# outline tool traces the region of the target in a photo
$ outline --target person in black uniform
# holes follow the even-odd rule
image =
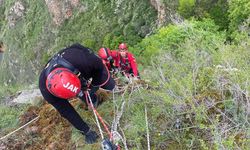
[[[66,118],[69,122],[85,136],[86,143],[90,144],[95,143],[98,137],[95,131],[92,131],[85,121],[84,122],[80,116],[72,106],[68,100],[75,97],[80,97],[80,99],[84,100],[84,91],[88,90],[93,103],[96,104],[97,100],[95,93],[100,87],[107,90],[113,90],[115,86],[115,82],[110,76],[109,72],[103,64],[101,59],[97,56],[89,49],[79,44],[74,44],[60,51],[51,58],[46,65],[42,71],[40,75],[39,82],[39,87],[42,94],[45,100],[56,108],[56,110],[60,113],[62,117]],[[90,85],[88,84],[90,79],[92,80]]]

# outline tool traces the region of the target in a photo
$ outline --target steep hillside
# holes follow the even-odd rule
[[[47,1],[0,1],[1,13],[1,31],[0,36],[6,48],[0,68],[0,97],[5,97],[0,99],[0,138],[35,118],[35,121],[0,141],[0,149],[100,149],[101,138],[96,144],[88,145],[84,142],[84,137],[57,113],[52,106],[42,102],[34,106],[29,104],[17,105],[7,103],[19,94],[15,91],[29,88],[33,89],[37,88],[37,78],[41,68],[53,53],[74,42],[79,42],[95,50],[105,46],[116,49],[119,42],[126,41],[129,46],[129,51],[134,53],[138,61],[141,80],[137,81],[129,81],[120,74],[117,78],[118,87],[114,93],[108,94],[104,91],[100,92],[99,98],[105,99],[97,110],[104,119],[108,126],[119,133],[117,137],[118,142],[122,149],[174,149],[238,149],[247,150],[250,146],[250,109],[249,83],[250,69],[249,65],[250,55],[250,0],[210,0],[206,1],[184,0],[170,0],[128,1],[123,0],[99,1],[78,0],[62,1],[57,0]],[[86,107],[78,100],[73,100],[72,105],[97,133],[98,129],[93,113],[85,109]],[[108,136],[105,131],[104,136]]]
[[[0,37],[7,50],[1,63],[1,74],[0,76],[1,86],[8,88],[10,90],[14,87],[18,87],[21,83],[23,86],[33,84],[36,80],[41,68],[45,62],[54,52],[70,44],[77,42],[89,47],[96,51],[102,46],[106,46],[116,50],[118,42],[126,41],[130,46],[134,45],[153,30],[156,24],[157,16],[157,12],[150,3],[150,1],[110,1],[77,1],[79,0],[63,1],[56,0],[48,1],[11,1],[2,1],[1,10],[1,33]],[[1,89],[1,95],[7,90]]]

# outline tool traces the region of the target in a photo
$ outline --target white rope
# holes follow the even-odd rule
[[[116,131],[115,127],[116,123],[116,115],[118,111],[118,108],[116,110],[116,107],[118,107],[117,104],[116,105],[115,98],[115,93],[113,88],[112,92],[113,104],[113,108],[114,112],[113,121],[111,127],[111,132],[112,132]]]
[[[94,110],[94,106],[92,102],[92,100],[89,94],[89,92],[86,92],[90,103],[93,111],[94,113],[95,118],[97,123],[98,128],[101,135],[101,138],[104,139],[103,133],[101,132],[103,132],[100,126],[100,124],[97,116]]]
[[[147,112],[147,108],[145,104],[145,118],[146,124],[147,138],[148,150],[150,150],[150,143],[149,132],[148,123]]]
[[[2,140],[10,136],[16,132],[22,129],[23,128],[24,128],[33,122],[37,120],[40,116],[37,116],[37,117],[33,119],[24,125],[13,131],[1,138],[0,139],[1,140]]]
[[[148,150],[150,150],[150,138],[148,124],[147,110],[146,103],[145,106],[145,118],[146,126],[147,138],[147,142]],[[137,83],[136,82],[137,87],[136,87],[138,90],[140,94],[140,95],[142,98],[143,99],[141,90],[140,89],[140,85],[139,87]]]

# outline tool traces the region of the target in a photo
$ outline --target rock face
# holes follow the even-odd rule
[[[150,0],[151,5],[158,11],[158,19],[157,23],[158,21],[158,26],[162,26],[166,21],[166,10],[165,12],[166,7],[164,3],[160,0]]]
[[[73,15],[73,10],[74,8],[78,8],[79,10],[77,11],[82,12],[86,10],[86,8],[85,7],[81,5],[79,0],[45,0],[45,2],[51,15],[53,19],[53,22],[57,25],[61,25],[64,21],[65,20],[69,18]],[[23,18],[26,9],[24,5],[21,1],[18,1],[14,3],[14,4],[10,9],[8,15],[8,23],[9,27],[14,27],[19,20]],[[2,4],[4,2],[0,0],[0,4]]]
[[[16,1],[12,7],[11,7],[9,11],[8,16],[7,18],[9,27],[14,27],[17,21],[18,21],[24,16],[25,8],[22,2],[21,1],[17,1],[17,3]]]
[[[79,8],[79,11],[83,11],[87,10],[83,7],[85,6],[81,6],[79,0],[45,0],[45,2],[51,15],[53,19],[53,22],[57,25],[61,25],[64,21],[65,20],[69,18],[73,15],[73,9],[75,8]]]
[[[39,89],[35,89],[31,90],[26,90],[19,92],[19,95],[11,101],[14,103],[30,104],[36,105],[39,104],[42,99],[43,99]]]
[[[3,5],[4,1],[5,0],[0,0],[0,6]]]
[[[151,5],[156,9],[158,13],[158,17],[157,22],[158,27],[162,27],[162,26],[167,24],[171,22],[175,24],[179,24],[183,22],[183,19],[176,13],[174,9],[175,9],[176,2],[173,1],[173,4],[169,4],[168,7],[164,2],[163,4],[162,0],[150,0]]]

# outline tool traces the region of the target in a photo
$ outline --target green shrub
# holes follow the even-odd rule
[[[220,28],[220,30],[228,30],[229,26],[228,9],[229,9],[228,2],[227,0],[218,0],[216,4],[215,3],[213,7],[210,6],[210,10],[208,11],[210,16],[214,21]]]
[[[211,0],[204,1],[186,0],[180,0],[179,3],[178,9],[178,13],[182,16],[187,19],[191,18],[195,18],[199,20],[201,20],[205,18],[208,18],[213,19],[217,26],[218,25],[220,28],[220,30],[227,30],[228,28],[229,23],[228,18],[228,4],[227,0],[215,0],[217,1]]]
[[[187,18],[194,15],[195,1],[196,0],[179,0],[179,4],[178,11],[180,14],[182,16],[186,18]]]
[[[152,59],[147,57],[150,64],[149,70],[145,71],[144,78],[150,80],[151,90],[146,97],[154,97],[154,101],[157,101],[163,108],[160,114],[166,118],[166,126],[161,125],[158,117],[158,122],[152,122],[152,126],[159,130],[154,132],[160,132],[161,136],[151,135],[158,143],[167,143],[171,141],[173,143],[179,143],[183,149],[191,149],[195,148],[202,149],[233,149],[237,147],[244,149],[248,146],[247,139],[249,123],[245,123],[247,116],[246,105],[247,101],[244,97],[244,92],[249,90],[249,46],[249,38],[246,38],[236,45],[230,45],[225,42],[226,37],[224,32],[218,32],[218,27],[211,21],[206,20],[202,22],[196,21],[190,23],[186,23],[186,32],[183,32],[182,26],[178,26],[179,30],[175,30],[177,39],[175,44],[174,39],[166,40],[169,35],[173,37],[169,31],[175,31],[167,28],[163,29],[156,34],[145,39],[139,44],[135,48],[141,47],[145,48],[149,47],[153,50],[159,47],[166,47],[169,49],[161,49],[156,52],[147,50],[152,53]],[[174,128],[177,119],[181,121],[181,129]],[[241,126],[234,129],[229,128],[231,125]],[[228,136],[223,135],[224,131],[228,131]],[[180,33],[184,34],[184,38],[180,38]],[[178,28],[174,26],[168,26],[172,28]],[[164,40],[168,42],[158,42]],[[153,109],[148,113],[152,113]]]
[[[177,57],[181,56],[183,51],[184,50],[180,48],[180,44],[186,40],[190,39],[197,41],[194,44],[200,45],[200,42],[204,42],[203,46],[205,47],[199,47],[202,49],[212,48],[216,49],[216,45],[212,44],[209,44],[215,41],[223,41],[225,36],[222,32],[217,31],[219,27],[215,25],[213,21],[208,19],[207,20],[201,21],[193,21],[189,22],[187,21],[177,26],[171,25],[161,28],[156,34],[142,40],[142,42],[133,47],[132,50],[138,57],[140,61],[146,64],[150,63],[151,57],[153,57],[157,55],[162,51],[166,51],[170,52]],[[196,40],[197,36],[200,41],[197,40]]]
[[[73,20],[67,21],[59,30],[58,37],[57,39],[60,44],[56,47],[61,47],[81,40],[83,44],[88,42],[84,42],[90,39],[95,43],[92,43],[90,48],[97,50],[103,46],[109,47],[112,49],[116,49],[119,43],[124,42],[128,43],[128,45],[134,45],[142,39],[146,34],[141,35],[143,27],[146,27],[149,31],[152,26],[151,24],[156,16],[156,12],[151,8],[149,4],[141,1],[122,1],[122,6],[117,5],[112,2],[102,1],[104,2],[96,2],[88,7],[88,11],[79,14],[75,16]],[[146,13],[143,15],[138,15],[142,12]],[[136,5],[140,5],[140,7],[133,7]]]
[[[229,27],[229,32],[231,39],[232,39],[237,43],[241,43],[239,42],[245,39],[245,38],[249,38],[249,32],[250,20],[249,22],[250,14],[250,2],[247,0],[233,0],[229,2],[229,22],[230,20]]]
[[[229,1],[229,15],[230,25],[229,27],[231,32],[239,29],[239,26],[243,24],[248,18],[249,20],[250,14],[250,2],[247,0],[233,0]]]

